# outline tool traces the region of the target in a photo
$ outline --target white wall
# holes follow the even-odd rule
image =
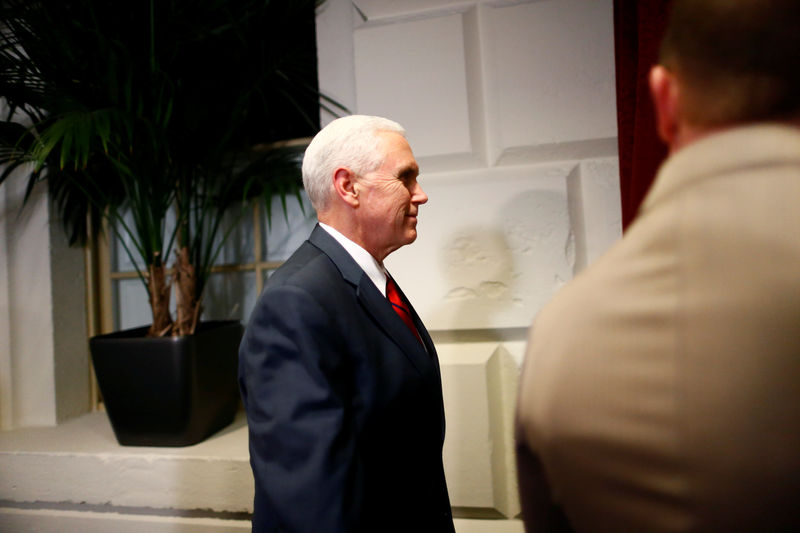
[[[434,335],[441,360],[448,427],[445,461],[453,506],[494,517],[514,517],[519,513],[511,434],[516,385],[528,328],[540,307],[562,286],[621,235],[617,153],[612,14],[612,0],[354,0],[329,0],[318,17],[320,89],[358,113],[384,115],[403,124],[421,167],[420,182],[430,198],[420,209],[419,240],[388,257],[387,264]]]
[[[318,15],[318,52],[321,89],[356,112],[388,116],[403,124],[422,169],[420,180],[431,200],[421,208],[417,242],[396,252],[386,262],[434,335],[441,360],[448,427],[444,461],[456,516],[482,515],[500,520],[482,521],[458,520],[459,531],[519,531],[517,494],[511,433],[517,379],[528,327],[546,299],[621,235],[616,134],[611,0],[329,0]],[[48,222],[46,197],[22,219],[16,217],[20,190],[4,186],[0,188],[0,426],[53,424],[88,404],[88,370],[80,251],[66,249]],[[25,521],[26,511],[11,511],[6,518]],[[81,512],[78,522],[92,518]]]
[[[24,210],[22,206],[27,181],[21,173],[15,173],[0,189],[0,429],[33,426],[49,426],[86,412],[90,409],[88,346],[86,331],[85,284],[82,249],[68,247],[60,225],[50,222],[50,206],[44,186],[37,186]]]

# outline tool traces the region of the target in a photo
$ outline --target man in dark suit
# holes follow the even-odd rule
[[[419,170],[401,125],[380,117],[351,116],[337,119],[320,131],[307,148],[303,163],[303,183],[320,220],[307,241],[271,276],[250,319],[240,349],[240,383],[249,426],[251,464],[255,476],[254,532],[454,532],[442,461],[445,422],[439,368],[436,350],[422,322],[382,265],[386,255],[416,239],[417,214],[427,197],[417,181]]]

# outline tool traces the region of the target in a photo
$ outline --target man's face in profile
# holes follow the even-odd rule
[[[417,181],[419,168],[408,143],[403,136],[395,132],[381,132],[379,135],[383,161],[379,168],[360,176],[358,180],[361,204],[358,214],[364,226],[370,228],[366,249],[378,254],[380,260],[393,251],[414,241],[417,236],[417,218],[420,205],[427,202],[428,198]]]

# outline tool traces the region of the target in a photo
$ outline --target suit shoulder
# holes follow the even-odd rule
[[[272,273],[267,281],[263,295],[268,297],[273,293],[285,293],[286,289],[299,290],[321,300],[328,301],[329,296],[349,285],[344,279],[339,269],[329,256],[311,243],[306,240],[292,255],[287,261]]]

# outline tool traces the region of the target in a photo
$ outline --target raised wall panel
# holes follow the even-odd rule
[[[490,424],[490,396],[487,380],[487,363],[496,345],[489,346],[481,344],[471,345],[441,345],[437,347],[442,373],[442,384],[447,426],[446,438],[443,452],[451,504],[456,507],[494,508],[493,477],[491,458],[492,434]]]
[[[575,251],[568,205],[567,177],[575,170],[575,164],[565,163],[522,168],[501,168],[422,177],[420,182],[430,200],[419,209],[418,241],[391,254],[386,262],[429,329],[438,330],[528,327],[537,311],[561,285],[572,277]]]
[[[318,80],[320,92],[351,110],[355,109],[353,30],[358,15],[350,0],[329,0],[316,9],[316,25]],[[323,127],[337,116],[327,111],[320,111],[320,123]],[[332,109],[337,113],[343,113],[338,109]]]
[[[356,30],[354,36],[357,113],[385,116],[399,122],[407,129],[409,141],[416,157],[472,154],[465,63],[463,17],[458,14],[388,25],[368,26]]]
[[[440,344],[437,348],[442,370],[442,383],[447,421],[447,432],[443,453],[451,505],[456,508],[475,508],[509,517],[515,516],[519,511],[515,476],[513,466],[513,427],[511,417],[516,396],[517,367],[513,358],[502,346],[495,343]]]
[[[518,515],[521,510],[519,502],[516,469],[516,458],[514,444],[514,417],[518,388],[519,368],[513,356],[504,345],[499,345],[487,363],[487,378],[490,397],[490,415],[492,434],[492,442],[491,459],[494,476],[493,491],[496,509],[509,518]]]
[[[591,264],[620,239],[622,232],[621,207],[619,172],[619,161],[617,157],[600,158],[581,162],[581,177],[583,213],[584,224],[586,233],[586,250],[588,264]]]
[[[598,155],[597,139],[604,140],[599,148],[609,150],[615,145],[609,140],[616,136],[612,8],[612,0],[551,0],[509,6],[491,7],[482,10],[486,29],[485,42],[488,114],[493,123],[494,137],[491,141],[499,158],[506,151],[519,151],[521,147],[535,147],[590,142],[588,150],[594,156]],[[582,156],[579,148],[571,151],[554,150],[554,157]]]
[[[475,4],[476,0],[404,0],[400,2],[396,0],[355,0],[353,3],[364,17],[370,22],[388,18],[415,16],[422,13],[444,9],[450,9],[465,8]]]
[[[480,4],[496,5],[507,5],[534,2],[539,0],[401,0],[353,0],[353,4],[359,13],[370,22],[401,18],[418,17],[424,14],[459,11],[463,11]]]

